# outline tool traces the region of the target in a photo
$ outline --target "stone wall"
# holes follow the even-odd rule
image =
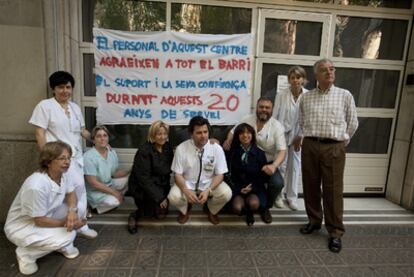
[[[17,192],[26,178],[38,168],[37,162],[38,160],[38,150],[34,139],[34,135],[16,135],[10,136],[4,135],[0,135],[0,169],[1,173],[0,190],[0,223],[4,222],[6,218],[8,210]]]
[[[405,76],[399,106],[396,128],[390,163],[389,173],[387,183],[386,198],[395,203],[402,205],[404,208],[414,210],[414,123],[414,85],[406,81],[409,75],[414,75],[414,43],[411,41],[410,50],[408,55]],[[413,40],[414,31],[411,35],[411,40]]]

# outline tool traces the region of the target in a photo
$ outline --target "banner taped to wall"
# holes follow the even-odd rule
[[[198,115],[208,118],[211,124],[220,125],[234,125],[245,115],[249,113],[251,101],[252,55],[252,34],[220,35],[193,34],[174,32],[128,32],[94,28],[94,48],[96,81],[97,117],[98,124],[150,124],[156,120],[162,120],[172,125],[186,125],[191,117]]]

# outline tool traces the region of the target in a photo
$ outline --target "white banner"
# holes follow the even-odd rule
[[[94,35],[97,112],[97,118],[98,124],[150,124],[154,121],[159,119],[173,125],[186,125],[193,116],[200,115],[208,119],[212,125],[234,125],[245,115],[249,113],[251,100],[250,96],[252,64],[252,38],[251,34],[231,35],[204,35],[173,32],[144,33],[138,32],[127,32],[94,28]]]

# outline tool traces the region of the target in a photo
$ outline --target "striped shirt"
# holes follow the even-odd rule
[[[358,122],[355,104],[352,94],[347,90],[336,87],[333,84],[327,91],[321,91],[318,87],[312,90],[302,96],[302,100],[300,104],[299,127],[299,134],[304,137],[312,137],[327,138],[345,142],[347,145],[358,127]]]

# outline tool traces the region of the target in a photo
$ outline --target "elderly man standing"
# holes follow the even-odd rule
[[[272,207],[275,202],[277,207],[282,208],[283,206],[283,202],[282,198],[276,200],[282,191],[284,182],[278,168],[281,165],[285,158],[287,149],[283,125],[272,116],[273,108],[272,99],[265,97],[260,97],[257,102],[255,114],[248,115],[241,120],[242,123],[246,123],[252,126],[256,132],[256,139],[258,147],[265,152],[266,157],[268,164],[264,166],[262,170],[269,176],[269,180],[267,184],[267,198],[268,207],[261,211],[261,218],[266,223],[272,223],[272,217],[269,209]],[[233,137],[233,132],[235,128],[233,128],[229,133],[223,145],[224,150],[229,150]]]
[[[333,252],[339,252],[342,247],[341,237],[345,231],[343,223],[343,182],[346,152],[345,148],[358,127],[358,122],[355,104],[352,94],[347,90],[333,86],[335,79],[335,69],[332,62],[327,59],[321,59],[314,64],[314,74],[318,83],[318,87],[303,95],[300,106],[299,124],[303,138],[302,147],[302,175],[305,206],[309,222],[299,230],[303,234],[310,234],[314,231],[320,229],[323,218],[325,215],[325,225],[329,235],[328,248]],[[323,201],[323,210],[321,204],[321,194]]]
[[[223,180],[223,174],[227,172],[227,166],[223,150],[219,144],[209,142],[209,133],[210,125],[208,120],[200,116],[195,116],[190,120],[189,127],[189,131],[192,138],[183,142],[177,147],[173,160],[171,169],[175,174],[175,184],[171,189],[169,193],[168,198],[171,204],[177,207],[180,212],[177,221],[181,224],[187,223],[189,217],[189,213],[192,204],[203,204],[207,203],[208,211],[208,220],[215,225],[220,223],[217,214],[226,203],[231,199],[232,191]]]

